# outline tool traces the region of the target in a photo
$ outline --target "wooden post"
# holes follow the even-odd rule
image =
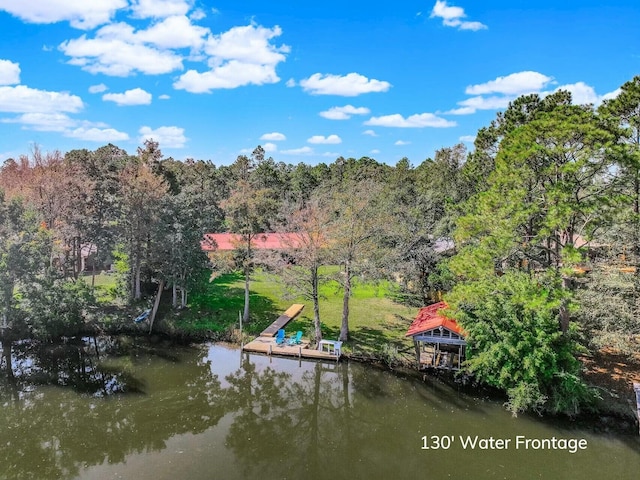
[[[156,314],[159,306],[160,300],[164,286],[165,282],[163,278],[160,282],[158,290],[152,311],[150,315],[150,323],[149,334],[151,334]]]

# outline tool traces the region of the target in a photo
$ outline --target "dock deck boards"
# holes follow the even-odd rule
[[[300,314],[304,307],[304,304],[294,304],[289,308],[260,334],[260,336],[267,337],[274,337],[277,333],[278,330],[283,328],[293,319]]]
[[[252,341],[243,346],[244,351],[273,355],[292,356],[306,358],[324,359],[335,361],[340,357],[332,353],[309,348],[309,341],[304,338],[300,345],[276,345],[274,337],[265,336],[261,335]]]

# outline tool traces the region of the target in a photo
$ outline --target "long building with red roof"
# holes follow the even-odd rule
[[[294,248],[300,245],[300,238],[298,233],[261,233],[255,235],[252,241],[252,248],[258,249],[283,250]],[[214,251],[218,250],[223,251],[233,250],[242,245],[243,239],[240,234],[228,233],[207,233],[202,244],[203,251]]]

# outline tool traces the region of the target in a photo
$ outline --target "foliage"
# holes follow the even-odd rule
[[[563,335],[558,328],[558,311],[563,298],[563,291],[552,282],[544,284],[525,273],[511,271],[502,276],[458,287],[449,298],[453,314],[467,334],[468,346],[466,368],[482,381],[506,391],[509,397],[508,408],[515,413],[527,410],[548,411],[574,415],[593,398],[593,394],[579,378],[580,364],[574,355],[580,350],[573,334]]]

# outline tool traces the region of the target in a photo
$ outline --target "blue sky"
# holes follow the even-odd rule
[[[463,141],[471,148],[474,134],[518,95],[535,92],[545,94],[564,87],[574,93],[574,103],[597,103],[616,94],[616,88],[640,72],[640,3],[635,0],[528,1],[524,2],[449,0],[386,2],[325,0],[321,2],[158,0],[0,0],[0,160],[29,153],[36,144],[43,150],[94,149],[111,142],[133,154],[146,137],[158,140],[165,156],[211,160],[217,164],[228,164],[260,143],[275,160],[290,163],[329,163],[337,157],[373,157],[390,165],[407,156],[415,166],[439,149]]]

